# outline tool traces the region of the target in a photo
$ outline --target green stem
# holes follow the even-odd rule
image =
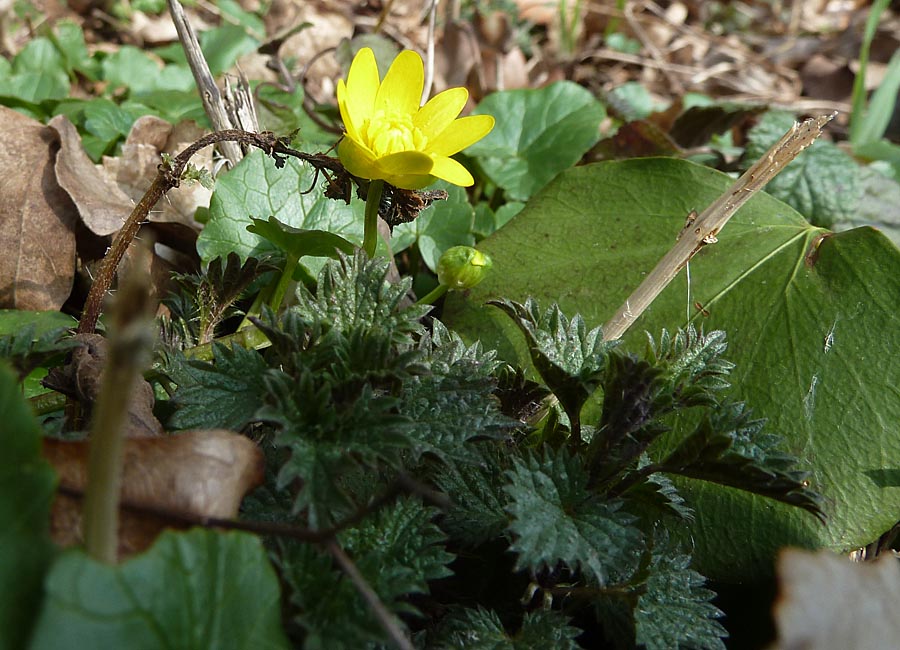
[[[415,305],[431,305],[448,291],[448,285],[438,285],[437,287],[423,297],[416,301]]]
[[[299,256],[294,256],[288,255],[285,261],[285,265],[279,280],[269,301],[269,305],[273,311],[277,312],[283,301],[285,295],[289,286],[292,281],[294,272],[299,262]]]
[[[377,243],[378,233],[378,213],[383,190],[384,180],[371,180],[369,187],[366,202],[365,213],[363,249],[369,258],[374,258]]]

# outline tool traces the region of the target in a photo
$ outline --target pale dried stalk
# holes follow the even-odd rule
[[[184,12],[183,6],[176,0],[168,0],[167,4],[174,24],[199,91],[205,111],[215,131],[221,131],[236,128],[229,117],[222,97],[199,45],[197,37]],[[229,141],[218,142],[219,148],[233,168],[243,157],[243,152],[237,143]]]
[[[706,245],[715,243],[717,235],[732,216],[756,192],[760,190],[802,151],[814,142],[820,135],[824,126],[835,117],[836,112],[797,123],[777,142],[724,193],[698,216],[689,216],[675,244],[606,324],[603,329],[604,340],[619,339],[695,254]]]

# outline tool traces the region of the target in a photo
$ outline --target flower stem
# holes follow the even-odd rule
[[[369,187],[366,201],[365,216],[363,249],[370,259],[374,257],[376,249],[378,234],[378,213],[382,195],[384,182],[383,180],[371,180]]]
[[[269,301],[269,305],[273,311],[277,311],[282,303],[293,278],[293,274],[299,262],[299,256],[288,255],[285,261],[285,266],[272,295]]]
[[[415,302],[416,305],[431,305],[448,291],[448,285],[439,285],[430,292]]]

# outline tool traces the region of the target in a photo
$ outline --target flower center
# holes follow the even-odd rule
[[[413,123],[411,115],[392,112],[378,111],[363,125],[362,134],[364,139],[374,153],[379,157],[403,151],[424,151],[427,144],[427,138]]]

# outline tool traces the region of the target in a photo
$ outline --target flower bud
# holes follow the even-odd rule
[[[469,246],[456,246],[444,251],[437,265],[437,274],[439,283],[449,288],[458,290],[470,288],[478,284],[485,276],[492,266],[492,259],[486,254]]]

